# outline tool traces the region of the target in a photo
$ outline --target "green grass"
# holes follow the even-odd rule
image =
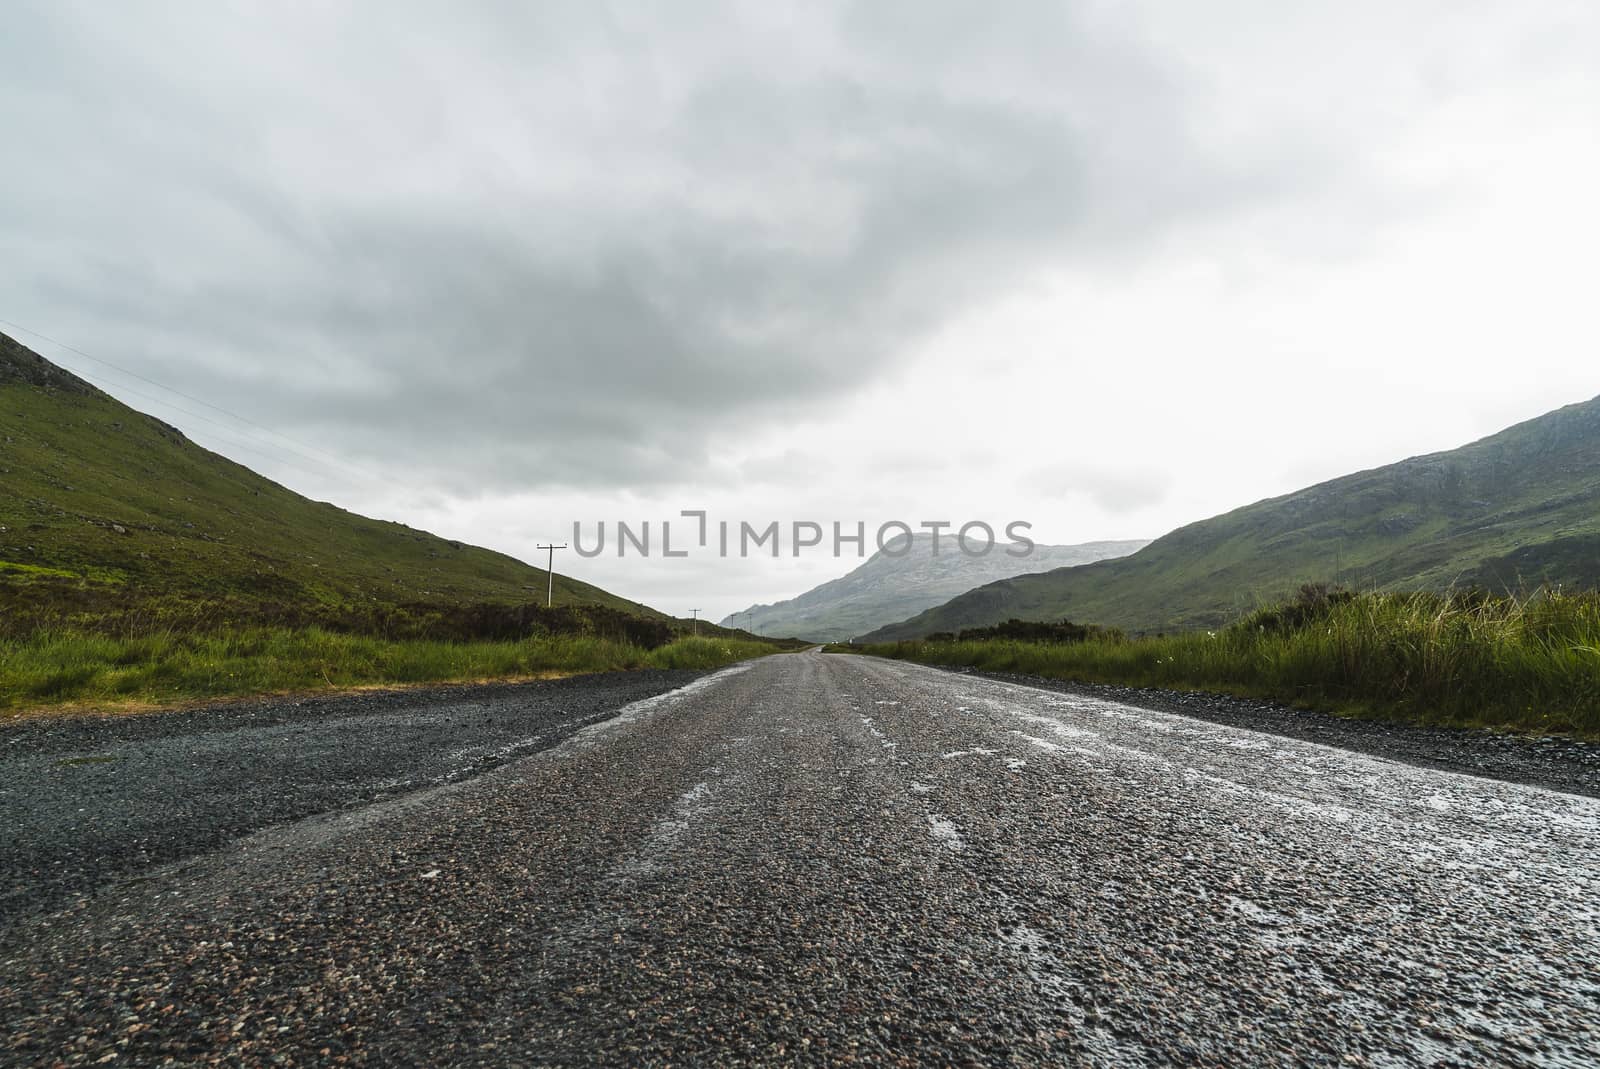
[[[1600,596],[1548,594],[1524,599],[1422,594],[1372,594],[1319,599],[1314,590],[1299,603],[1254,613],[1223,629],[1147,639],[1105,633],[1080,642],[1050,643],[998,640],[911,641],[865,647],[865,652],[937,665],[963,666],[1078,681],[1215,692],[1260,697],[1351,715],[1387,718],[1420,724],[1600,736]]]
[[[533,676],[657,667],[708,669],[784,647],[701,622],[702,637],[683,637],[690,624],[566,576],[555,576],[555,607],[545,608],[547,573],[509,556],[312,501],[192,442],[173,427],[129,408],[0,334],[0,711],[82,705],[141,705],[282,691]]]
[[[85,578],[77,573],[61,569],[0,560],[0,575],[15,579],[26,579],[47,578],[75,580]]]
[[[647,668],[710,669],[776,651],[774,644],[722,637],[684,637],[652,649],[603,637],[565,634],[506,641],[393,640],[307,628],[258,628],[218,634],[166,634],[121,638],[75,632],[41,632],[21,641],[0,644],[0,710],[26,710],[67,704],[105,706],[154,704],[275,692],[523,677]]]

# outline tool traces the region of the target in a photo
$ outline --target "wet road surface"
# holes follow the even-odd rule
[[[810,653],[776,656],[706,677],[473,779],[269,829],[15,926],[0,939],[0,1056],[14,1064],[267,1062],[290,1064],[1096,1064],[1595,1065],[1600,1052],[1600,801],[1431,770],[1140,708],[873,659]]]
[[[267,698],[160,715],[41,718],[0,727],[0,928],[153,866],[203,853],[265,827],[470,777],[529,752],[546,749],[625,704],[679,687],[703,673],[654,670],[487,686],[460,685],[355,693],[316,699]]]

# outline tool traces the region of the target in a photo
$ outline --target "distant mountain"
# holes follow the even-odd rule
[[[179,430],[123,404],[0,333],[0,607],[27,585],[37,600],[39,583],[93,588],[117,603],[164,595],[268,601],[283,604],[543,603],[547,573],[506,555],[312,501],[190,441]],[[584,583],[557,574],[555,588],[557,604],[604,607],[660,619],[661,613]]]
[[[1062,546],[1037,545],[1027,557],[1010,556],[1005,545],[997,545],[981,558],[962,553],[949,533],[940,538],[940,552],[934,555],[932,534],[912,535],[910,550],[899,556],[880,551],[847,575],[818,586],[790,600],[752,608],[725,618],[724,626],[741,626],[760,634],[826,641],[844,640],[941,603],[956,594],[997,579],[1129,554],[1147,544],[1141,540],[1108,541]],[[905,543],[904,536],[888,547],[897,552]]]
[[[1497,590],[1547,584],[1590,589],[1600,582],[1600,398],[1560,409],[1455,450],[1426,455],[1326,482],[1180,528],[1126,558],[994,582],[867,636],[873,640],[889,640],[1000,622],[1009,618],[1070,620],[1144,631],[1215,626],[1260,603],[1283,597],[1305,581],[1332,581],[1363,589],[1442,589],[1472,585]]]

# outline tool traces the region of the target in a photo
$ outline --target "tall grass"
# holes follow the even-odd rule
[[[1328,595],[1312,590],[1296,604],[1256,613],[1221,631],[1137,639],[1111,635],[1064,643],[992,640],[911,642],[869,648],[869,652],[931,664],[972,667],[1088,682],[1213,691],[1269,698],[1348,714],[1394,718],[1416,723],[1600,736],[1600,596],[1547,593],[1528,599],[1412,594]]]
[[[584,635],[551,635],[504,641],[393,640],[307,628],[259,628],[213,634],[169,633],[120,638],[71,631],[41,632],[20,640],[0,643],[0,709],[22,709],[68,703],[161,703],[179,700],[371,685],[512,678],[643,668],[713,668],[774,651],[770,644],[724,638],[684,638],[650,649],[609,638]]]

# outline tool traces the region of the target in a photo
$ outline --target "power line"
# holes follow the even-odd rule
[[[164,406],[192,419],[232,433],[236,429],[183,408],[169,401],[83,371],[79,370],[76,374],[110,389]],[[321,476],[335,474],[310,457],[304,457],[309,463],[318,464],[319,470],[312,470],[278,455],[270,454],[213,431],[208,433],[220,438],[233,447],[293,468],[306,474]]]
[[[95,375],[79,371],[81,376],[91,381],[172,409],[201,422],[230,432],[235,429],[182,408],[168,401],[133,389],[124,384],[111,382]],[[268,454],[220,434],[216,435],[235,448],[293,468],[306,474],[316,476],[335,474],[324,468],[317,472],[282,457]],[[303,458],[315,464],[311,458]]]
[[[287,442],[321,455],[321,460],[280,444],[253,437],[272,448],[294,455],[319,466],[326,462],[332,463],[368,481],[386,483],[387,481],[322,451],[220,406],[181,391],[10,320],[0,318],[0,323],[40,339],[65,350],[227,416]],[[85,377],[166,406],[214,426],[249,434],[247,429],[231,428],[167,401],[139,392],[125,385],[80,372]],[[237,446],[260,456],[265,455],[230,441]],[[320,474],[331,474],[325,467]],[[291,464],[299,470],[307,470]]]
[[[188,394],[136,372],[81,350],[58,340],[9,320],[0,319],[0,323],[21,331],[124,374],[216,411],[296,445],[318,452],[314,447],[297,442],[279,432],[205,400]],[[339,461],[324,454],[325,459]]]

